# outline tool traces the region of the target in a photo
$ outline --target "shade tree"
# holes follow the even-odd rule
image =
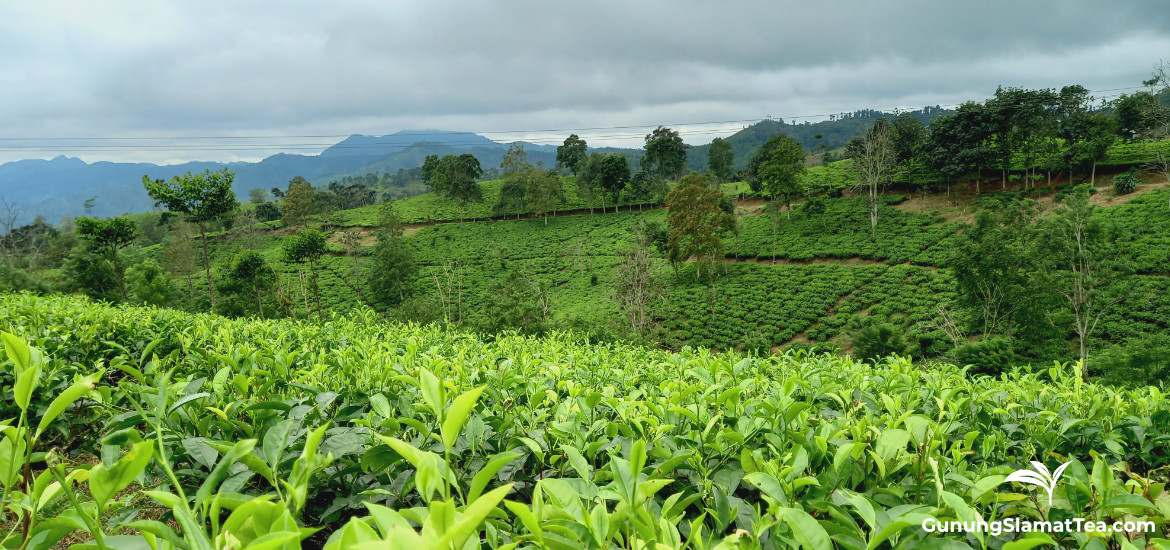
[[[211,270],[206,233],[209,224],[222,220],[239,208],[232,186],[234,179],[234,172],[227,168],[218,171],[206,170],[202,173],[196,174],[189,172],[181,176],[175,176],[168,180],[152,180],[147,176],[143,175],[143,185],[152,199],[164,205],[168,210],[181,214],[184,220],[194,224],[199,230],[203,253],[211,311],[215,313],[215,293]]]

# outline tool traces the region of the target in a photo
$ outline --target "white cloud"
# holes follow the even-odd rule
[[[0,137],[275,136],[382,134],[413,127],[484,131],[648,125],[820,114],[866,108],[913,107],[987,97],[998,86],[1053,87],[1080,82],[1093,90],[1138,85],[1158,58],[1170,58],[1170,13],[1159,0],[1129,2],[1107,7],[1086,0],[1019,3],[1003,0],[955,5],[919,0],[875,2],[665,1],[568,3],[526,0],[505,2],[231,2],[61,2],[7,3],[0,6]],[[200,150],[175,142],[139,142],[168,147],[12,152],[11,147],[49,142],[0,142],[0,161],[67,154],[89,159],[160,161],[259,158],[275,151]],[[597,144],[637,145],[646,129],[594,131]],[[267,145],[325,143],[327,138],[260,139]],[[712,133],[690,134],[696,144],[711,139]],[[540,137],[544,134],[526,132],[501,138]]]

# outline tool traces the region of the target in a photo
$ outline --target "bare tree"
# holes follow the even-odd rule
[[[853,159],[853,169],[856,173],[858,181],[853,189],[864,191],[867,195],[873,235],[876,237],[876,229],[878,221],[879,195],[888,184],[897,163],[897,153],[895,145],[893,127],[884,119],[879,119],[866,133],[850,142],[847,148],[847,154]]]
[[[463,318],[463,275],[462,270],[457,262],[445,262],[438,270],[432,271],[432,277],[443,312],[445,321],[449,324],[459,325]]]
[[[663,296],[662,284],[654,272],[651,252],[652,236],[646,229],[644,220],[639,219],[638,224],[633,230],[635,237],[635,244],[624,256],[616,268],[615,286],[612,295],[629,322],[631,328],[641,337],[650,319],[649,308]]]
[[[966,331],[962,329],[962,323],[956,318],[956,314],[948,305],[940,303],[936,307],[936,313],[933,319],[920,322],[919,325],[924,331],[939,330],[945,334],[951,341],[954,348],[958,347],[967,341],[967,336]]]
[[[361,289],[362,288],[360,272],[359,256],[358,252],[362,242],[363,238],[361,231],[355,228],[351,228],[342,232],[339,239],[341,244],[345,247],[352,257],[354,265],[353,268],[355,281],[354,288],[359,300],[364,300]]]
[[[1153,160],[1149,163],[1151,167],[1163,173],[1168,183],[1170,183],[1170,109],[1164,108],[1155,100],[1148,115],[1154,128]],[[1154,66],[1151,78],[1143,83],[1151,88],[1152,93],[1155,86],[1160,86],[1164,89],[1170,89],[1170,62],[1162,60]]]
[[[10,268],[15,270],[18,244],[15,241],[13,231],[16,229],[18,220],[23,212],[18,206],[16,200],[10,203],[5,197],[0,197],[0,232],[0,242],[3,246],[3,250]]]
[[[1078,188],[1052,216],[1043,220],[1041,238],[1044,282],[1068,303],[1073,315],[1074,331],[1078,336],[1082,378],[1089,378],[1087,341],[1095,331],[1102,316],[1125,297],[1128,289],[1125,280],[1130,271],[1119,246],[1116,230],[1099,217],[1093,216],[1093,206],[1089,204],[1089,189],[1087,185]]]

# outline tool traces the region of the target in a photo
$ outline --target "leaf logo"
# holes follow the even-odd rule
[[[1065,470],[1072,462],[1066,462],[1060,465],[1054,473],[1050,473],[1046,466],[1042,462],[1030,461],[1036,471],[1027,469],[1015,471],[1006,478],[1006,481],[1015,481],[1021,483],[1036,485],[1047,490],[1049,498],[1048,503],[1051,507],[1052,501],[1053,492],[1057,483]]]

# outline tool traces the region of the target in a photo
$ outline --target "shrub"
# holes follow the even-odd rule
[[[764,333],[758,330],[754,330],[745,336],[742,345],[742,351],[747,354],[759,357],[764,357],[770,355],[771,351],[771,339],[767,337]]]
[[[853,355],[864,360],[874,360],[897,354],[905,354],[907,346],[900,330],[892,325],[884,323],[875,323],[860,329],[853,337]]]
[[[1126,386],[1143,386],[1170,379],[1170,335],[1153,335],[1130,341],[1123,345],[1114,346],[1092,356],[1089,361],[1091,373],[1098,375],[1108,383]]]
[[[1113,181],[1115,193],[1118,195],[1123,195],[1131,193],[1135,191],[1138,184],[1137,180],[1133,171],[1131,170],[1114,176]]]
[[[1015,358],[1012,342],[1007,338],[999,336],[994,336],[959,346],[954,353],[955,362],[960,365],[970,365],[974,367],[971,372],[979,374],[996,375],[1010,368]]]

